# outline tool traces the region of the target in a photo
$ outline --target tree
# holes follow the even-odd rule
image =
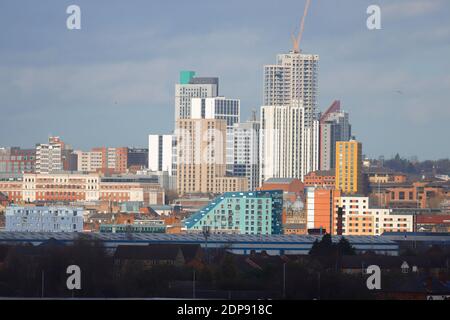
[[[348,240],[344,237],[342,237],[338,243],[337,246],[338,253],[340,256],[345,255],[354,255],[356,254],[355,250]]]
[[[334,251],[335,253],[335,248],[332,242],[332,239],[330,234],[325,234],[322,238],[320,242],[316,239],[309,254],[315,256],[329,256],[333,254]]]

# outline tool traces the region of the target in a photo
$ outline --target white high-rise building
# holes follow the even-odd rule
[[[302,180],[307,173],[318,169],[319,157],[318,153],[319,145],[319,125],[317,113],[317,80],[319,55],[304,54],[293,51],[287,54],[278,54],[276,64],[264,66],[264,104],[261,108],[260,184],[271,177],[282,178],[298,178]]]
[[[298,101],[289,106],[263,106],[261,109],[260,158],[260,184],[270,178],[297,178],[302,180],[307,173],[316,169],[318,165],[318,155],[317,151],[318,145],[318,121],[313,121],[312,126],[305,126],[305,109],[300,101]]]
[[[317,108],[318,74],[318,69],[319,55],[305,54],[291,51],[290,53],[277,55],[277,63],[273,65],[264,65],[264,95],[263,106],[286,106],[291,105],[293,101],[302,101],[305,109],[305,125],[311,125],[316,118]]]
[[[195,77],[195,71],[182,71],[180,74],[180,82],[175,87],[175,121],[179,119],[189,119],[191,115],[191,98],[199,98],[216,97],[219,93],[219,83],[218,78],[208,77]]]
[[[234,150],[233,155],[233,176],[238,176],[247,177],[248,181],[248,190],[256,190],[259,186],[259,174],[260,158],[259,151],[260,141],[259,143],[260,135],[260,122],[255,119],[241,123],[235,123],[233,127]]]
[[[36,173],[41,173],[46,174],[63,170],[63,157],[64,143],[57,137],[49,137],[49,143],[45,144],[36,144]]]
[[[148,166],[150,171],[165,171],[172,175],[174,174],[174,135],[149,135],[149,161]]]

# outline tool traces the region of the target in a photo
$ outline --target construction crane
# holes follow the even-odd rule
[[[293,50],[295,53],[299,53],[300,51],[300,46],[304,29],[305,22],[311,2],[311,0],[306,0],[306,2],[300,26],[300,28],[299,32],[297,36],[294,35],[294,32],[291,36],[293,43]]]

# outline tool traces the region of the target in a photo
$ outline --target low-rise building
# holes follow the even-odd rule
[[[340,207],[342,211],[342,235],[380,235],[386,232],[412,232],[414,229],[414,216],[411,214],[399,214],[392,211],[392,209],[378,208],[371,208],[369,205],[369,198],[360,196],[342,196],[334,198],[334,209],[335,209],[333,221],[335,234],[338,230],[339,218],[338,211]]]
[[[160,185],[157,177],[153,176],[146,176],[130,175],[124,176],[118,175],[104,176],[98,173],[66,172],[60,172],[49,174],[26,174],[19,176],[8,177],[4,176],[0,177],[0,191],[8,195],[9,201],[16,203],[24,202],[31,203],[61,203],[106,201],[112,203],[118,203],[134,201],[141,202],[146,205],[155,204],[163,204],[165,201],[165,194],[164,190]]]
[[[82,208],[60,206],[48,207],[27,207],[11,206],[6,208],[6,222],[5,227],[6,231],[23,232],[83,232],[83,216],[84,212]]]
[[[139,223],[135,220],[134,224],[104,224],[100,225],[100,233],[127,233],[131,234],[136,233],[166,233],[166,228],[164,220],[149,221]]]

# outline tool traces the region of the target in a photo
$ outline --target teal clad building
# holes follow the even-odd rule
[[[211,233],[239,234],[266,235],[283,233],[282,226],[283,191],[279,190],[272,190],[268,191],[236,192],[225,193],[211,201],[208,205],[185,220],[184,224],[188,232],[201,232],[205,227],[209,227]]]
[[[194,71],[181,71],[180,74],[180,81],[179,79],[180,84],[189,84],[193,77],[194,79],[196,72]]]

